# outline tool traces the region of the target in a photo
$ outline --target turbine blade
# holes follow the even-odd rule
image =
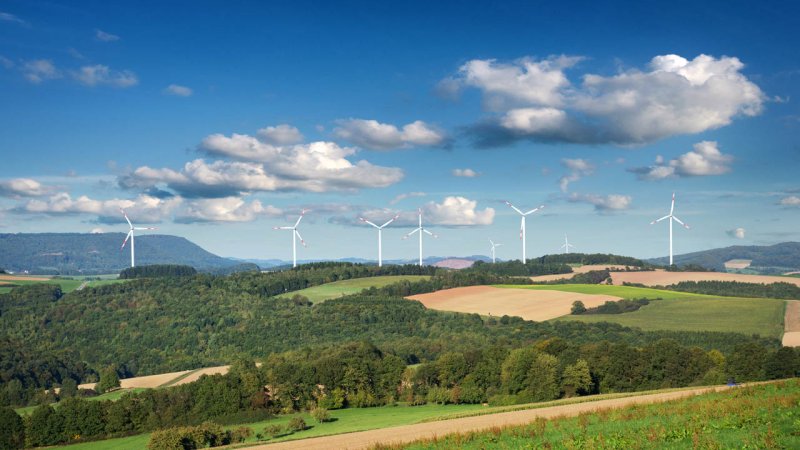
[[[300,217],[297,220],[293,228],[296,228],[299,224],[303,218],[307,210],[303,210],[301,213]]]
[[[154,227],[135,227],[132,229],[137,230],[155,230],[158,228]]]
[[[133,232],[131,229],[127,235],[122,244],[120,250],[124,249],[125,246],[128,240],[131,236]]]
[[[544,208],[544,205],[540,205],[540,206],[529,211],[524,213],[524,215],[528,215],[537,211]]]
[[[125,212],[121,207],[120,210],[130,227],[132,228],[133,226],[131,222]]]
[[[523,215],[525,214],[523,212],[508,201],[506,201],[504,202],[514,210],[520,214]]]
[[[653,221],[650,223],[651,225],[659,222],[668,218],[672,217],[671,215],[667,215],[665,216]]]
[[[671,204],[670,215],[672,215],[674,211],[675,201],[675,193],[673,192]]]
[[[423,232],[429,234],[427,235],[433,236],[435,237],[436,235],[428,230],[426,229],[422,229]]]
[[[292,230],[295,228],[293,227],[289,227],[287,226],[279,227],[276,226],[272,228],[275,230]]]
[[[417,228],[413,230],[405,235],[404,235],[402,239],[406,239],[408,238],[415,233],[421,230],[421,228]]]
[[[296,235],[300,240],[301,244],[305,247],[307,247],[307,245],[306,243],[300,234],[298,230],[294,229],[294,232]]]
[[[492,247],[496,246],[494,242],[490,239],[489,240],[489,241]]]
[[[399,218],[400,215],[398,214],[396,215],[388,221],[382,225],[381,224],[380,228],[384,228],[385,227],[394,221]]]
[[[365,218],[360,217],[359,220],[370,225],[374,227],[379,228],[381,228],[377,226],[377,225],[370,221],[365,219]]]
[[[690,227],[679,219],[677,217],[673,216],[672,216],[673,221],[674,220],[686,228],[686,229],[690,229]]]

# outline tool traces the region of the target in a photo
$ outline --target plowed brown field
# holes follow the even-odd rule
[[[792,347],[800,347],[800,301],[793,300],[791,301],[787,301],[785,316],[785,330],[782,342],[783,346]]]
[[[752,275],[730,273],[710,272],[669,272],[661,270],[656,271],[634,272],[614,272],[610,274],[615,285],[620,285],[624,282],[645,284],[647,286],[655,286],[659,285],[664,286],[678,283],[684,281],[736,281],[741,282],[766,284],[778,282],[792,283],[800,287],[800,278],[774,276]]]
[[[444,290],[426,294],[422,294],[408,297],[409,299],[418,300],[430,309],[496,316],[508,315],[521,317],[526,320],[543,321],[570,314],[572,303],[577,300],[582,301],[587,308],[598,306],[608,301],[617,301],[619,297],[604,295],[591,295],[557,291],[541,290],[496,288],[488,286],[473,286]]]

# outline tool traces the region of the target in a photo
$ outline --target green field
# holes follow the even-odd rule
[[[622,314],[570,315],[553,320],[565,320],[589,322],[610,322],[646,330],[705,331],[734,332],[749,334],[758,334],[779,339],[783,336],[785,300],[723,297],[654,289],[622,286],[566,284],[560,285],[513,286],[508,285],[500,286],[505,288],[554,290],[587,294],[601,294],[629,298],[664,299],[660,301],[654,301],[634,312]]]
[[[535,448],[575,449],[580,448],[613,448],[670,449],[699,448],[710,449],[733,448],[772,449],[800,448],[800,406],[800,381],[794,380],[740,388],[657,404],[633,406],[619,409],[588,413],[573,418],[539,419],[527,425],[495,428],[489,431],[447,435],[406,445],[380,448],[440,449]]]
[[[372,287],[380,287],[406,280],[412,282],[429,279],[431,276],[405,275],[400,276],[383,276],[351,279],[338,281],[317,286],[293,292],[290,295],[298,294],[307,297],[312,303],[316,303],[346,295],[355,294],[365,289]]]
[[[123,282],[128,281],[116,279],[117,275],[100,275],[101,280],[91,280],[85,281],[84,277],[73,277],[62,279],[34,280],[28,279],[24,276],[15,277],[12,279],[0,280],[1,282],[16,286],[45,283],[52,284],[58,284],[64,293],[73,291],[86,281],[87,283],[87,287],[93,287],[108,284]],[[8,292],[13,288],[0,283],[0,294]],[[113,276],[115,278],[109,278]]]

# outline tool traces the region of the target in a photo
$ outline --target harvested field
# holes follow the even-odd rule
[[[196,381],[203,375],[227,374],[229,370],[230,366],[226,365],[224,366],[210,367],[197,370],[192,372],[187,376],[179,380],[171,385],[180,385],[190,383]]]
[[[129,378],[120,380],[120,387],[125,389],[134,388],[155,388],[163,385],[179,377],[192,372],[190,369],[186,371],[183,371],[146,376]],[[97,383],[87,383],[79,385],[79,388],[88,389],[93,389]]]
[[[542,276],[529,277],[535,282],[542,282],[553,281],[563,279],[570,279],[577,274],[606,269],[613,270],[624,270],[626,266],[618,265],[607,265],[600,264],[596,265],[585,265],[573,268],[573,272],[566,274],[540,275]]]
[[[787,300],[784,323],[784,330],[785,330],[782,341],[782,346],[793,347],[800,347],[800,301],[794,300],[788,302]]]
[[[712,272],[669,272],[661,270],[656,271],[636,272],[612,272],[611,277],[615,285],[620,285],[624,282],[637,283],[649,286],[666,286],[678,283],[684,281],[731,281],[766,284],[780,282],[790,283],[800,286],[800,279],[789,277],[754,275]]]
[[[487,286],[471,286],[444,290],[431,293],[412,296],[407,298],[419,301],[429,309],[467,313],[476,313],[482,315],[501,316],[505,315],[521,317],[526,320],[543,321],[570,314],[572,303],[577,300],[582,301],[587,308],[598,306],[608,301],[615,301],[621,298],[616,296],[582,294],[560,291],[498,288]]]
[[[11,281],[47,281],[51,279],[48,277],[24,276],[4,274],[0,274],[0,280]]]

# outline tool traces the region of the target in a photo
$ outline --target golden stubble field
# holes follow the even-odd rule
[[[594,295],[545,290],[497,288],[489,286],[472,286],[451,289],[406,297],[410,299],[420,301],[426,308],[444,311],[449,311],[467,313],[475,313],[488,316],[517,316],[527,320],[544,321],[570,314],[572,303],[577,300],[582,301],[587,308],[598,306],[608,301],[615,301],[621,298],[607,295]]]

